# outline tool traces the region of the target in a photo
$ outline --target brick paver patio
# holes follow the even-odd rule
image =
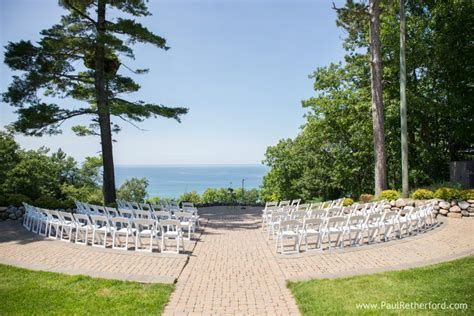
[[[275,253],[274,241],[267,241],[266,235],[260,228],[260,210],[255,208],[245,209],[221,207],[200,209],[201,217],[209,220],[197,243],[188,243],[185,249],[193,251],[188,255],[174,255],[148,254],[96,248],[40,238],[28,232],[19,223],[7,222],[0,223],[0,263],[10,264],[35,269],[112,278],[134,280],[142,282],[172,282],[177,279],[176,288],[165,310],[165,314],[246,314],[250,315],[272,314],[298,314],[298,310],[290,291],[286,288],[285,281],[327,277],[333,277],[406,268],[429,264],[474,254],[474,219],[444,219],[439,227],[432,231],[413,237],[374,245],[327,252],[282,256]]]

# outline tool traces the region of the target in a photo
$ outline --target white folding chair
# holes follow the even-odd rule
[[[111,232],[109,222],[107,217],[102,215],[92,215],[90,216],[92,223],[93,232],[92,239],[92,246],[106,248],[107,244],[107,238]]]
[[[343,248],[344,244],[344,235],[346,231],[346,227],[347,219],[344,217],[336,216],[338,217],[334,217],[328,218],[327,223],[325,230],[325,234],[327,235],[328,245],[329,243],[329,249],[333,248],[332,247],[332,241],[331,236],[336,234],[335,247],[338,247]]]
[[[297,220],[283,220],[280,224],[277,232],[276,241],[276,251],[282,254],[299,253],[300,238],[300,234],[299,229],[300,231],[301,223]],[[292,240],[294,243],[294,250],[286,251],[285,248],[285,240]]]
[[[121,217],[114,217],[111,219],[112,227],[111,229],[112,233],[112,249],[128,250],[129,237],[133,238],[134,230],[131,226],[129,218]],[[123,247],[122,237],[126,238],[125,239],[125,244]]]
[[[185,212],[176,212],[175,215],[175,219],[179,221],[182,229],[187,231],[187,236],[188,234],[187,240],[191,240],[191,233],[194,233],[195,229],[194,227],[195,227],[193,220],[193,216],[191,213]]]
[[[367,232],[367,236],[368,244],[370,244],[373,242],[375,242],[380,233],[382,216],[380,213],[375,213],[367,215],[367,219],[365,225]]]
[[[178,220],[169,219],[167,220],[163,220],[160,222],[161,230],[161,253],[179,253],[181,246],[184,251],[184,242],[182,236],[182,231],[180,223]],[[176,251],[168,250],[166,243],[167,240],[175,240],[176,244]]]
[[[315,236],[316,238],[316,245],[314,250],[322,250],[322,241],[324,238],[324,233],[323,228],[324,224],[324,220],[320,218],[306,218],[304,221],[303,227],[301,231],[300,246],[303,239],[305,243],[305,251],[309,251],[308,244],[308,238]]]
[[[147,251],[152,252],[153,248],[153,240],[157,237],[156,225],[156,221],[152,219],[136,218],[132,220],[135,231],[135,251]],[[148,248],[146,247],[147,245],[143,242],[143,238],[149,239]]]
[[[61,225],[60,240],[64,241],[68,241],[70,242],[72,240],[73,232],[76,227],[75,219],[71,213],[64,212],[62,211],[58,211],[58,214],[61,221]],[[66,239],[65,236],[65,232],[66,234]]]
[[[364,227],[364,225],[366,221],[366,216],[360,215],[350,216],[347,225],[347,233],[349,237],[349,241],[351,246],[358,246],[361,244],[363,235]]]
[[[392,237],[392,233],[396,226],[398,222],[398,212],[392,211],[386,211],[383,216],[381,223],[382,223],[384,237],[384,241],[388,241]]]
[[[87,245],[88,243],[88,233],[93,230],[93,227],[88,214],[79,214],[77,213],[72,215],[74,216],[76,223],[76,228],[75,243]]]

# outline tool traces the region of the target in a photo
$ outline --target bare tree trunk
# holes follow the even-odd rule
[[[116,199],[114,167],[111,129],[110,112],[107,99],[108,99],[106,86],[105,59],[105,47],[103,39],[105,32],[106,21],[105,23],[106,1],[104,0],[99,0],[97,10],[98,14],[97,27],[97,40],[95,54],[95,81],[96,97],[98,109],[98,114],[101,138],[102,155],[103,163],[103,191],[105,204],[113,203]]]
[[[375,160],[375,194],[378,195],[379,193],[387,188],[387,180],[386,161],[385,148],[384,125],[383,100],[382,89],[382,70],[381,55],[380,51],[381,47],[380,36],[380,11],[379,0],[370,0],[369,3],[370,29],[370,43],[371,63],[370,61],[371,75],[372,105],[373,133]]]
[[[406,31],[405,4],[405,0],[400,0],[400,106],[401,128],[401,152],[402,174],[402,197],[407,198],[409,194],[408,163],[408,143],[407,120],[406,84],[406,63],[405,56],[406,44],[405,37]]]

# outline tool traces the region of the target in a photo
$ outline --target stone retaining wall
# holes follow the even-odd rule
[[[448,217],[456,218],[469,217],[474,217],[474,200],[460,201],[455,200],[449,201],[442,200],[438,199],[426,200],[400,199],[392,200],[383,207],[394,211],[398,211],[402,209],[420,206],[424,205],[428,203],[435,202],[434,213],[440,215]]]

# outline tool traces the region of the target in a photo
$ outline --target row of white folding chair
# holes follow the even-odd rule
[[[344,237],[348,237],[350,245],[359,245],[363,239],[364,233],[367,237],[368,243],[372,243],[383,234],[383,240],[387,241],[391,238],[394,231],[398,232],[398,237],[402,238],[404,234],[408,235],[411,233],[419,232],[424,228],[435,225],[437,222],[432,210],[433,204],[418,208],[413,208],[406,211],[387,211],[384,213],[375,213],[367,215],[339,216],[328,218],[305,218],[302,222],[296,219],[291,219],[283,220],[279,225],[277,235],[277,240],[276,247],[283,253],[283,242],[285,238],[293,239],[295,243],[295,251],[298,252],[302,241],[305,240],[306,251],[308,248],[308,237],[317,236],[316,249],[322,250],[322,242],[326,236],[330,249],[332,245],[331,235],[336,234],[336,247],[343,247],[344,241]]]
[[[79,244],[88,244],[90,231],[92,234],[92,246],[100,246],[105,248],[107,244],[107,238],[110,234],[112,238],[112,248],[117,249],[128,249],[128,242],[130,237],[134,237],[135,241],[135,251],[146,250],[143,246],[143,237],[151,238],[148,251],[152,251],[153,245],[153,240],[157,238],[161,235],[161,248],[162,252],[179,252],[179,249],[184,247],[182,240],[183,236],[181,222],[178,220],[173,220],[169,219],[158,222],[152,219],[136,218],[115,217],[111,219],[102,215],[73,214],[60,211],[41,209],[29,205],[25,205],[26,209],[24,224],[26,228],[43,236],[67,241],[71,241],[75,233],[75,242]],[[176,239],[176,251],[170,251],[166,250],[166,240]],[[125,247],[118,245],[122,236],[126,236]],[[160,230],[161,234],[157,234]]]

